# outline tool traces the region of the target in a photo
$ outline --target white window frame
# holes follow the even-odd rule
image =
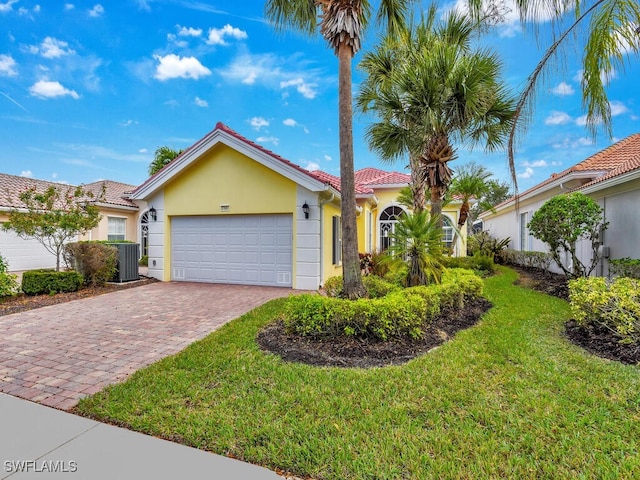
[[[332,217],[332,265],[341,265],[342,255],[342,238],[341,217],[336,215]]]
[[[533,237],[528,228],[527,225],[530,220],[531,216],[531,212],[527,211],[519,214],[519,243],[520,251],[532,251],[532,243]]]
[[[127,217],[107,216],[107,240],[116,242],[118,241],[122,241],[126,240],[126,231]],[[118,232],[113,234],[112,227],[112,221],[116,220],[122,223],[122,233]],[[110,238],[118,236],[123,238]]]

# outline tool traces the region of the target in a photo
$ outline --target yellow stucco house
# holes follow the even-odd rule
[[[135,203],[128,199],[128,194],[135,186],[109,180],[105,180],[83,185],[83,188],[99,195],[103,189],[105,193],[100,202],[94,202],[102,216],[99,225],[85,235],[80,236],[77,240],[109,240],[116,241],[123,240],[144,243],[143,230],[145,226],[140,212],[145,210],[144,202]],[[22,239],[12,232],[6,232],[0,229],[0,253],[6,260],[11,271],[18,271],[42,268],[53,268],[56,264],[56,258],[34,239]],[[52,186],[59,188],[75,188],[74,186],[0,173],[0,224],[8,220],[7,213],[13,209],[26,208],[19,199],[20,192],[33,188],[42,193]]]
[[[131,200],[148,204],[148,240],[149,274],[163,281],[188,281],[278,286],[309,290],[317,289],[328,277],[341,273],[340,179],[325,172],[306,170],[249,140],[220,122],[213,130],[131,193]],[[400,190],[408,185],[409,175],[367,168],[356,172],[359,248],[362,253],[385,249],[398,218],[406,209],[396,201]],[[459,205],[453,202],[445,210],[445,224],[456,225]],[[453,230],[447,226],[444,241],[452,242]],[[464,232],[454,250],[464,251]]]

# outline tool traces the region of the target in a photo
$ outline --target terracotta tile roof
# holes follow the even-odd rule
[[[105,197],[102,203],[120,206],[137,207],[137,205],[132,201],[128,199],[128,194],[134,190],[137,186],[109,180],[104,180],[102,181],[94,182],[83,186],[86,190],[91,191],[95,196],[99,195],[102,191],[103,185],[105,188]]]
[[[410,184],[410,175],[398,172],[389,172],[370,167],[365,168],[355,172],[355,180],[357,184],[371,186],[397,185],[402,184]]]
[[[315,178],[324,183],[330,185],[337,190],[341,192],[341,181],[339,177],[333,175],[319,170],[315,170],[310,172]],[[362,195],[373,194],[373,190],[365,185],[360,184],[356,182],[355,187],[355,192]]]
[[[573,173],[584,172],[593,172],[593,178],[586,183],[575,188],[574,190],[580,190],[590,186],[629,172],[640,167],[640,134],[634,134],[598,152],[584,160],[557,174],[552,174],[549,178],[519,194],[522,197],[534,192],[549,184]],[[513,202],[515,197],[510,198],[495,207],[497,208]]]
[[[41,193],[46,191],[49,187],[53,186],[57,188],[69,188],[73,189],[77,186],[24,177],[0,173],[0,208],[24,208],[25,204],[20,201],[19,197],[22,192],[30,188],[35,188],[37,192]],[[122,198],[123,193],[132,191],[136,186],[107,180],[84,185],[85,189],[97,195],[101,190],[104,183],[106,186],[106,197],[104,203],[120,206],[138,207],[132,201]]]

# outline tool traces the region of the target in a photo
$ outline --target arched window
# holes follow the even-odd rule
[[[446,247],[450,249],[453,245],[454,234],[454,230],[452,222],[446,215],[442,215],[443,225],[443,233],[442,240]]]
[[[379,240],[380,250],[383,251],[387,250],[391,244],[392,239],[391,237],[395,230],[395,226],[399,220],[401,216],[405,214],[405,212],[400,206],[390,206],[383,210],[380,215],[379,224]]]
[[[142,214],[140,218],[141,240],[141,255],[143,256],[148,255],[149,226],[149,216],[148,211]]]

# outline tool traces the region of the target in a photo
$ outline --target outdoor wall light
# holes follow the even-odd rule
[[[157,221],[157,212],[155,208],[153,207],[151,207],[148,212],[151,220],[156,221]]]
[[[305,219],[308,219],[309,217],[310,209],[309,205],[305,202],[302,206],[302,209],[304,213],[305,217]]]

